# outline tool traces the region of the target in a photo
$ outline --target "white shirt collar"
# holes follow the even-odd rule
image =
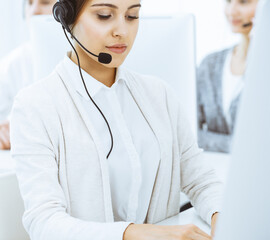
[[[127,79],[124,69],[122,67],[118,67],[116,73],[115,81],[113,85],[110,87],[108,87],[99,81],[92,77],[92,76],[82,69],[81,69],[84,80],[88,91],[92,98],[93,97],[102,89],[106,89],[109,90],[115,88],[119,81],[121,80],[125,81],[128,86]],[[86,92],[80,75],[78,65],[73,62],[70,58],[70,52],[67,52],[67,53],[63,61],[65,69],[68,73],[70,76],[70,80],[75,89],[78,93],[79,94],[88,100],[89,100],[89,97]]]

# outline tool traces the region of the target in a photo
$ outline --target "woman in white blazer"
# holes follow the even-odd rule
[[[195,239],[202,240],[212,238],[193,225],[181,226],[157,226],[153,224],[177,214],[180,206],[180,191],[186,193],[202,218],[214,227],[220,207],[222,185],[211,170],[207,169],[203,164],[201,152],[192,134],[177,98],[165,82],[154,77],[142,75],[120,67],[133,45],[137,33],[139,21],[140,0],[113,0],[69,1],[60,1],[55,13],[68,30],[73,34],[74,49],[59,64],[50,76],[21,91],[16,98],[11,117],[11,146],[12,156],[16,162],[16,170],[21,192],[25,205],[23,223],[32,240],[86,240],[91,239],[100,240],[111,239],[115,240],[144,239]],[[85,49],[98,53],[110,54],[112,58],[108,64],[103,63],[94,56],[88,53]],[[59,6],[64,8],[63,12],[66,16],[59,15]],[[113,137],[113,149],[112,144],[110,130]],[[94,102],[101,109],[100,113]],[[74,38],[79,40],[82,46]]]

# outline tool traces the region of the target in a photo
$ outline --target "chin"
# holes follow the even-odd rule
[[[242,29],[239,28],[241,27],[231,27],[231,31],[234,33],[243,33]]]
[[[116,61],[112,60],[113,61],[109,64],[105,64],[99,63],[101,64],[105,67],[110,68],[117,68],[122,65],[123,61],[121,62]]]
[[[108,63],[108,67],[113,68],[117,68],[123,64],[125,60],[125,58],[121,58],[117,59],[116,57],[112,56],[112,61],[109,65]]]

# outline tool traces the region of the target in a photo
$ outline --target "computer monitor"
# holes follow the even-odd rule
[[[191,14],[183,14],[185,13],[174,16],[145,16],[141,17],[140,22],[139,29],[136,40],[132,49],[123,65],[137,72],[160,77],[172,87],[182,103],[195,136],[197,132],[196,90],[196,58],[195,35],[195,17]]]
[[[270,0],[261,0],[257,9],[254,33],[248,58],[248,64],[245,79],[245,86],[242,97],[236,125],[235,137],[233,142],[232,157],[232,162],[226,189],[222,213],[218,222],[215,240],[254,240],[261,239],[266,240],[270,239],[270,146],[270,52]]]
[[[0,171],[0,231],[0,240],[12,240],[16,239],[21,240],[30,240],[30,239],[23,226],[22,222],[22,218],[24,210],[23,200],[20,194],[17,178],[14,172],[10,172],[2,173]]]
[[[51,73],[55,67],[64,57],[67,51],[69,51],[71,48],[65,36],[61,26],[51,15],[38,15],[36,16],[32,16],[30,20],[29,29],[30,35],[30,39],[32,50],[33,63],[34,77],[35,80],[39,80],[45,77]]]

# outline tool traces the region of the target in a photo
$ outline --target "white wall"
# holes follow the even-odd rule
[[[170,14],[178,12],[189,12],[194,14],[196,18],[197,32],[197,63],[199,63],[205,55],[211,52],[230,46],[238,41],[238,36],[232,34],[230,30],[226,20],[223,12],[225,0],[159,0],[142,0],[143,10],[142,8],[144,14],[152,14],[163,15]]]
[[[24,21],[23,20],[23,0],[0,0],[0,27],[1,31],[0,44],[0,58],[5,55],[12,49],[19,45],[21,43],[26,40],[26,34],[24,33],[25,25]]]
[[[175,12],[179,11],[181,2],[182,0],[141,0],[142,7],[141,12],[142,14],[165,15],[171,14]],[[184,1],[188,1],[190,0],[186,0]]]
[[[181,10],[193,13],[196,17],[197,29],[197,62],[199,63],[204,56],[209,53],[232,45],[237,42],[239,37],[231,32],[224,13],[224,6],[225,0],[179,0],[180,2]]]

